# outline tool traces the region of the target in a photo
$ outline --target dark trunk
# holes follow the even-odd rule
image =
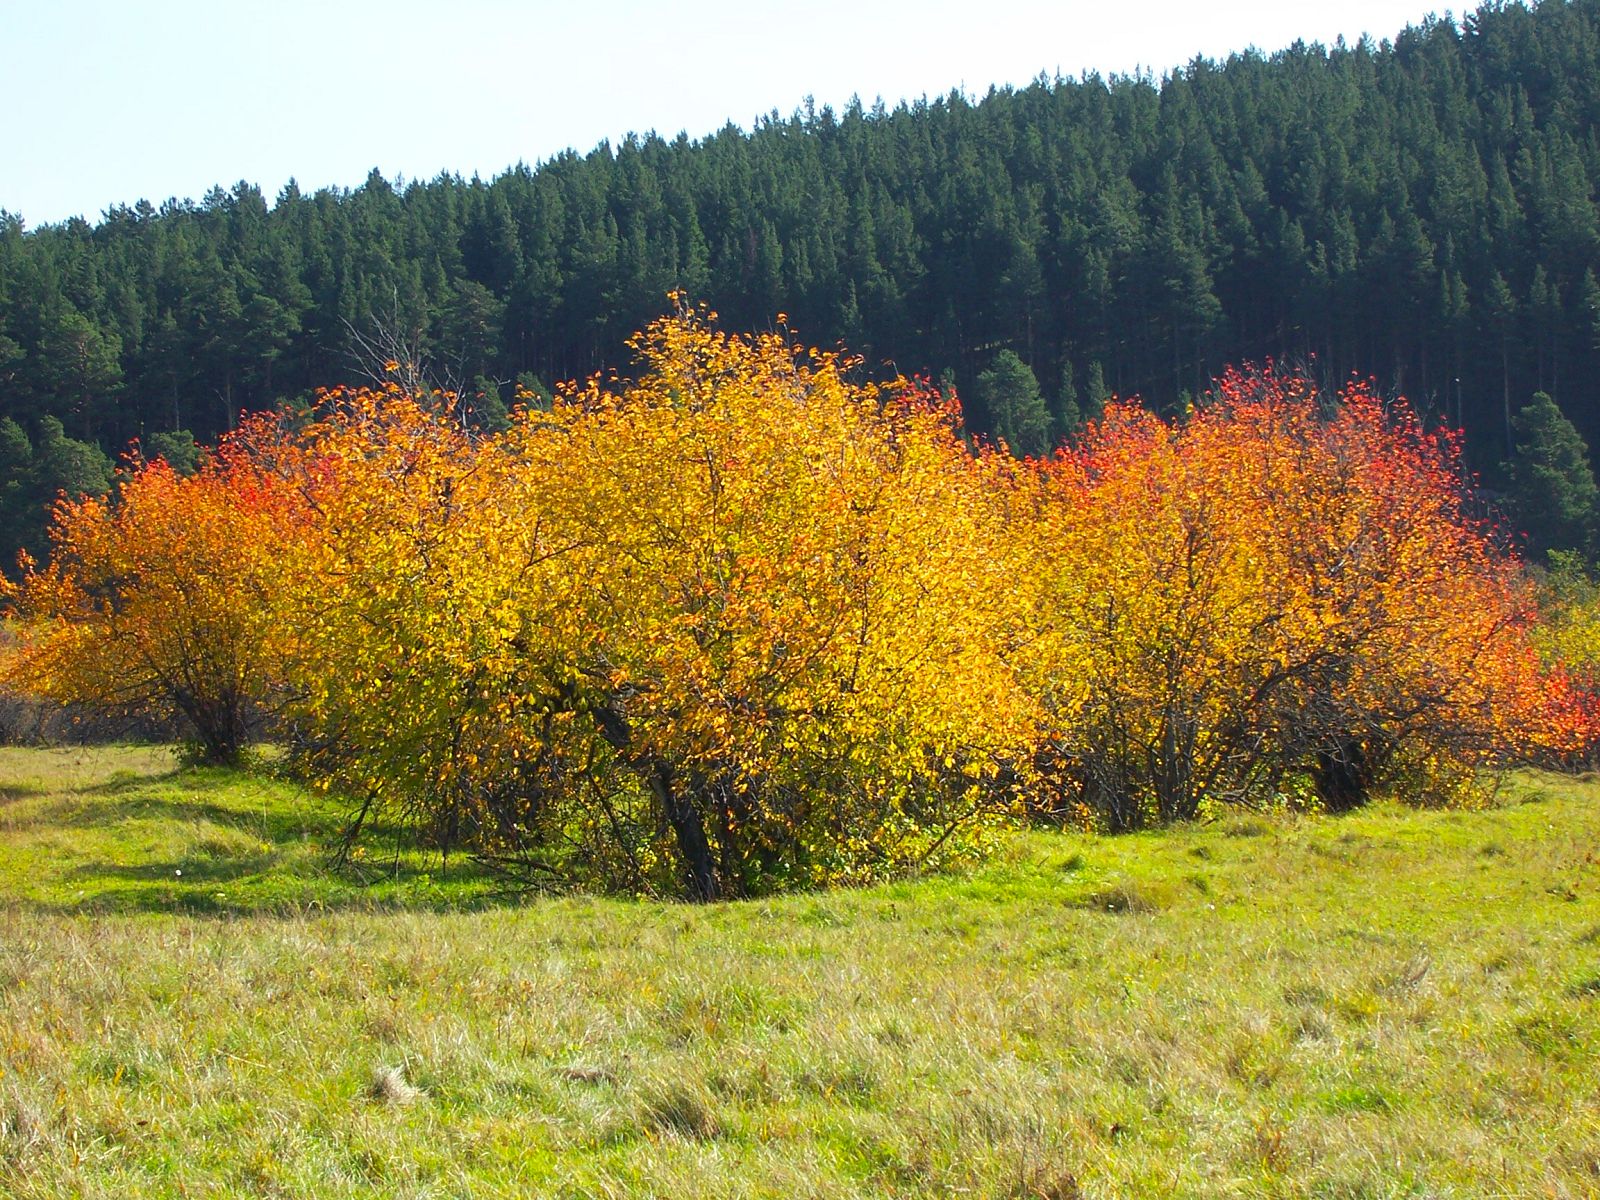
[[[1515,450],[1513,434],[1509,372],[1509,350],[1507,345],[1503,342],[1502,355],[1503,377],[1503,406],[1505,453],[1507,460],[1511,459]]]
[[[1347,812],[1362,806],[1368,801],[1374,780],[1374,764],[1365,746],[1357,740],[1348,738],[1340,741],[1332,747],[1318,750],[1312,770],[1313,783],[1319,798],[1327,811],[1337,813]]]
[[[1198,797],[1194,794],[1192,737],[1188,729],[1193,723],[1182,712],[1169,712],[1163,726],[1163,735],[1161,745],[1151,765],[1159,818],[1164,823],[1195,819],[1198,814]]]
[[[673,830],[684,866],[689,898],[700,903],[719,899],[722,893],[702,815],[695,805],[693,796],[682,793],[677,787],[672,768],[654,756],[633,751],[631,726],[616,699],[592,709],[602,737],[625,757],[635,771],[642,775]]]
[[[722,893],[701,814],[695,806],[692,797],[675,788],[671,769],[657,762],[650,773],[649,784],[673,829],[685,869],[689,897],[699,903],[717,900]]]
[[[181,690],[174,698],[176,705],[194,728],[199,745],[200,761],[206,765],[236,765],[241,757],[248,733],[242,704],[236,697],[202,698]]]
[[[1118,771],[1114,779],[1090,778],[1084,790],[1084,801],[1091,811],[1103,814],[1109,832],[1118,834],[1134,831],[1144,825],[1144,814],[1136,797]]]

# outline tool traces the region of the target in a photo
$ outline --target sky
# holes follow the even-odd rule
[[[80,215],[94,222],[114,204],[201,197],[212,185],[250,181],[272,199],[292,176],[303,190],[358,186],[374,166],[388,177],[494,176],[519,161],[535,164],[569,148],[584,152],[630,133],[699,136],[776,111],[786,117],[811,96],[818,107],[939,96],[955,88],[979,97],[993,85],[1024,86],[1039,76],[1171,71],[1200,55],[1216,58],[1250,47],[1269,53],[1295,42],[1389,38],[1440,9],[1421,0],[1153,0],[1021,2],[1010,0],[829,0],[768,4],[401,0],[0,0],[1,108],[7,129],[0,147],[0,207],[36,226]]]

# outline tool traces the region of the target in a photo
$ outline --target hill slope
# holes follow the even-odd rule
[[[1543,387],[1596,443],[1600,433],[1600,0],[1547,0],[1536,7],[1490,4],[1456,22],[1431,21],[1383,42],[1196,61],[1166,78],[1052,80],[971,100],[957,93],[888,110],[808,111],[695,141],[647,137],[471,182],[445,177],[398,187],[374,173],[358,188],[266,198],[248,182],[187,202],[113,208],[96,227],[78,221],[25,233],[20,218],[0,216],[0,416],[18,419],[36,444],[60,436],[45,416],[114,453],[129,436],[186,427],[207,440],[240,410],[348,379],[386,357],[422,356],[436,374],[508,400],[517,375],[547,383],[626,362],[625,339],[661,310],[672,286],[712,303],[734,327],[767,328],[781,310],[812,343],[843,341],[869,361],[974,384],[1002,348],[1015,351],[1035,375],[1061,429],[1110,390],[1170,407],[1228,362],[1313,355],[1333,383],[1360,371],[1465,429],[1480,464],[1504,457],[1510,415]],[[0,439],[0,469],[15,469],[14,439]]]

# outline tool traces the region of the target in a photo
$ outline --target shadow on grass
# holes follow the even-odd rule
[[[22,830],[49,828],[72,829],[112,829],[123,823],[137,820],[191,824],[208,823],[245,832],[270,842],[299,842],[311,837],[328,838],[338,837],[344,825],[341,817],[335,812],[298,813],[284,810],[281,801],[256,808],[219,803],[197,797],[182,799],[130,789],[111,792],[83,793],[105,797],[85,804],[82,799],[63,799],[39,807],[12,821],[12,828]],[[172,782],[180,779],[182,772],[162,777],[159,782]]]
[[[286,877],[269,888],[236,895],[224,890],[225,879],[190,885],[187,871],[182,885],[172,881],[98,888],[78,901],[20,901],[17,906],[40,914],[130,916],[177,915],[213,917],[219,920],[295,919],[313,915],[344,913],[463,913],[521,907],[531,898],[526,894],[473,886],[485,882],[476,878],[436,885],[430,890],[404,880],[364,886],[342,876],[306,887],[296,887],[305,877]]]
[[[335,865],[332,855],[346,828],[347,814],[316,798],[292,795],[292,787],[280,779],[228,770],[180,767],[172,770],[130,772],[80,788],[55,792],[60,798],[27,812],[9,828],[97,831],[113,844],[84,849],[98,860],[62,864],[52,892],[77,894],[72,899],[40,898],[19,902],[36,911],[68,913],[185,913],[220,916],[295,915],[318,911],[382,909],[386,910],[457,911],[519,904],[527,895],[466,858],[453,856],[446,865],[436,853],[415,846],[402,826],[369,820],[360,843],[366,854],[358,861]],[[135,824],[189,831],[194,845],[137,848],[138,834],[118,830]],[[242,835],[247,845],[229,846],[230,835]],[[226,800],[206,798],[227,788]],[[129,844],[122,856],[119,837]]]
[[[94,862],[77,865],[64,878],[58,893],[79,884],[76,898],[22,900],[19,905],[38,912],[114,914],[186,913],[230,918],[288,917],[345,911],[463,912],[520,906],[531,897],[527,890],[506,887],[503,880],[469,863],[452,862],[448,868],[417,860],[415,853],[396,864],[334,866],[324,855],[311,862],[284,864],[279,848],[244,855],[145,863]]]
[[[125,769],[116,771],[109,779],[65,790],[65,794],[83,797],[95,797],[124,795],[148,787],[171,783],[185,776],[199,778],[198,769],[176,766],[168,769],[143,773]]]
[[[138,864],[99,862],[79,865],[69,873],[72,878],[83,880],[108,879],[159,881],[169,883],[180,882],[186,886],[221,883],[264,874],[278,864],[280,857],[277,853],[267,852],[225,858],[187,859],[176,862],[154,862]]]

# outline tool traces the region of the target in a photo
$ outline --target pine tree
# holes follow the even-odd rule
[[[145,439],[142,449],[146,458],[164,460],[180,475],[187,476],[192,475],[200,468],[201,452],[191,431],[183,428],[169,432],[156,432]]]
[[[1035,457],[1048,452],[1050,442],[1050,414],[1046,408],[1035,373],[1011,350],[1002,350],[996,355],[989,368],[978,375],[974,394],[988,415],[991,432],[996,439],[1004,442],[1015,455]]]
[[[1051,411],[1053,440],[1059,442],[1077,432],[1084,422],[1084,415],[1080,401],[1072,362],[1068,359],[1062,363],[1059,385]]]
[[[1085,395],[1084,416],[1086,420],[1097,420],[1103,412],[1106,405],[1112,398],[1112,393],[1105,382],[1103,369],[1099,359],[1090,364]]]
[[[1588,549],[1593,543],[1599,493],[1585,442],[1570,420],[1564,416],[1548,394],[1540,392],[1513,419],[1518,449],[1506,466],[1509,482],[1508,497],[1514,515],[1528,536],[1530,550],[1540,555],[1555,549]]]

